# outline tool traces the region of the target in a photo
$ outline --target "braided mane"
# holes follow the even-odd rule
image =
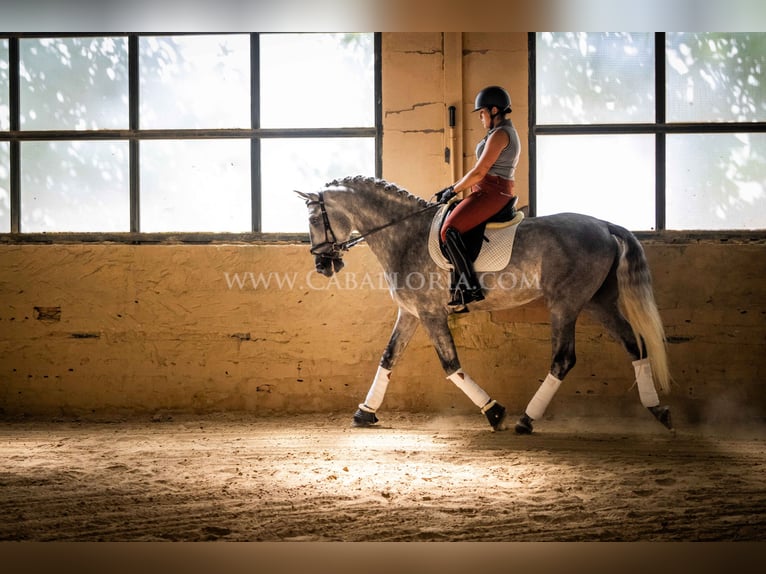
[[[370,192],[379,192],[381,191],[407,201],[415,202],[419,205],[425,207],[430,205],[431,203],[413,194],[394,183],[389,182],[383,179],[367,176],[358,175],[354,176],[347,176],[343,178],[334,180],[327,184],[326,187],[337,186],[343,186]]]

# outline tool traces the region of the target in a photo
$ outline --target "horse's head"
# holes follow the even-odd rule
[[[340,239],[338,234],[342,231],[340,227],[334,231],[328,213],[323,192],[315,193],[306,193],[295,191],[305,202],[308,208],[309,216],[309,229],[311,245],[310,252],[314,255],[316,271],[327,277],[331,277],[335,272],[339,272],[343,267],[342,255],[346,248],[344,243],[345,239]]]

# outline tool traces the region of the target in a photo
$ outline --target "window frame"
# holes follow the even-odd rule
[[[754,238],[759,241],[766,237],[766,229],[748,230],[666,230],[666,135],[678,134],[766,133],[766,122],[668,122],[666,115],[666,32],[654,32],[655,64],[655,121],[651,123],[573,124],[537,124],[536,111],[537,84],[536,71],[536,32],[529,32],[528,37],[528,96],[529,106],[528,129],[529,171],[529,215],[536,215],[537,203],[537,157],[536,136],[557,135],[655,135],[655,228],[651,231],[640,231],[635,234],[642,238],[649,238],[682,236],[692,238],[726,238]]]
[[[270,138],[375,138],[375,177],[382,177],[382,105],[381,32],[373,32],[374,100],[374,125],[365,127],[297,128],[260,128],[260,35],[280,32],[250,33],[250,128],[142,129],[139,123],[139,38],[144,37],[167,36],[241,35],[241,33],[103,33],[34,33],[0,34],[0,39],[8,39],[10,130],[0,132],[0,142],[10,142],[10,233],[0,233],[0,243],[69,243],[110,242],[138,244],[167,242],[204,243],[227,241],[253,242],[308,241],[308,233],[284,233],[262,232],[262,196],[260,158],[262,140]],[[142,141],[159,140],[191,140],[196,139],[250,139],[250,164],[251,230],[247,232],[140,232],[140,145]],[[20,130],[20,40],[40,38],[85,38],[90,37],[127,37],[128,44],[128,129],[71,130]],[[129,142],[130,232],[24,232],[21,228],[21,143],[32,141],[76,141],[112,140]]]

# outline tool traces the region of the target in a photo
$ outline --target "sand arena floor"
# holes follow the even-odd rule
[[[267,418],[249,415],[171,416],[103,422],[26,420],[0,422],[0,541],[317,541],[763,541],[766,536],[766,431],[761,426],[737,429],[679,428],[674,437],[654,420],[554,420],[540,422],[531,436],[491,432],[481,416],[443,416],[386,412],[378,429],[352,429],[349,415],[307,415]]]

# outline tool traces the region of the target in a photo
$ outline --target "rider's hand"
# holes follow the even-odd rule
[[[448,186],[436,194],[437,203],[445,203],[455,196],[457,195],[455,191],[453,186]]]

